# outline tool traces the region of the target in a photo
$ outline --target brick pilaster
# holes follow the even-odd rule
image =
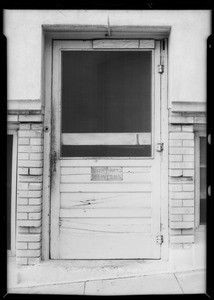
[[[40,262],[41,258],[41,242],[42,210],[42,191],[43,185],[42,181],[43,167],[43,125],[41,121],[41,116],[35,115],[29,116],[31,115],[23,116],[25,115],[19,117],[20,123],[20,128],[18,134],[18,172],[17,195],[17,233],[16,250],[17,264],[25,265],[28,264],[34,264]]]
[[[172,248],[189,248],[194,241],[194,146],[193,117],[186,117],[177,115],[169,118],[171,123],[169,127],[169,206],[169,214],[170,242]]]

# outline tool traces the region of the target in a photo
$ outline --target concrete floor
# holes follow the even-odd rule
[[[206,270],[198,270],[194,271],[169,273],[157,274],[153,274],[141,276],[134,276],[123,278],[102,279],[96,280],[89,280],[69,283],[53,284],[40,285],[28,287],[12,287],[8,289],[8,293],[17,294],[55,294],[88,295],[132,295],[155,294],[188,294],[205,293],[206,289]]]

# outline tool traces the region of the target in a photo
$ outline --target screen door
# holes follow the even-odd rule
[[[160,231],[160,153],[156,151],[156,146],[160,141],[160,75],[157,71],[157,66],[160,62],[160,42],[140,40],[107,40],[85,41],[78,40],[74,41],[53,41],[52,140],[51,231],[51,259],[99,259],[160,258],[160,246],[157,242],[156,238]]]

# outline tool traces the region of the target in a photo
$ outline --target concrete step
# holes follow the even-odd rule
[[[145,260],[53,260],[49,260],[36,265],[30,266],[16,266],[15,262],[8,264],[8,284],[10,287],[29,286],[64,283],[86,281],[91,280],[102,279],[121,278],[144,275],[166,273],[170,272],[169,266],[168,262],[163,261]]]

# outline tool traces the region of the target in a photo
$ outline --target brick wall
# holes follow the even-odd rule
[[[17,194],[17,228],[16,251],[17,264],[34,264],[40,262],[41,258],[42,210],[42,193],[43,183],[42,185],[43,177],[42,178],[43,170],[43,132],[42,115],[24,115],[19,117],[20,125],[18,133],[18,171]]]
[[[194,131],[193,124],[205,124],[206,120],[205,116],[183,113],[171,113],[169,120],[169,196],[169,221],[170,243],[172,248],[190,248],[194,240],[194,213],[195,195],[194,191],[195,189],[194,182],[195,164]]]

